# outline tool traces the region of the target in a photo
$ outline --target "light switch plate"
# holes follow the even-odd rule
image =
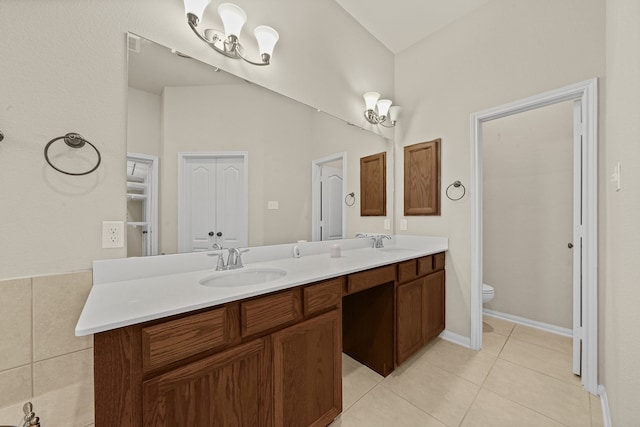
[[[267,209],[271,210],[275,210],[279,209],[279,202],[277,201],[268,201]]]

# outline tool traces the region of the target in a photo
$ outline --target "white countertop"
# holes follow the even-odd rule
[[[385,248],[381,250],[363,246],[371,246],[370,239],[347,239],[336,241],[303,243],[252,248],[243,258],[245,269],[264,268],[275,268],[284,270],[288,273],[282,278],[260,284],[235,287],[210,287],[201,285],[199,281],[206,277],[229,272],[214,272],[215,257],[210,257],[205,253],[185,254],[98,261],[94,262],[94,283],[75,329],[76,336],[87,335],[200,309],[352,273],[448,250],[448,238],[439,237],[395,236],[390,240],[384,240]],[[329,257],[329,247],[338,243],[342,249],[340,258]],[[293,258],[293,246],[298,246],[302,254],[300,258]],[[393,251],[393,248],[412,249],[405,251]]]

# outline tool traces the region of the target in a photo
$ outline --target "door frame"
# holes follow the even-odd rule
[[[475,350],[480,350],[482,346],[482,279],[483,275],[482,232],[482,123],[489,121],[566,101],[578,101],[581,106],[583,146],[582,167],[582,193],[583,227],[574,227],[574,236],[582,235],[580,254],[583,260],[582,271],[582,299],[580,305],[583,315],[582,329],[574,330],[574,338],[582,338],[582,384],[587,391],[597,395],[598,321],[597,305],[598,301],[597,263],[598,237],[597,231],[598,217],[597,207],[598,141],[598,79],[594,78],[517,101],[471,114],[471,249],[470,312],[471,326],[470,347]]]
[[[145,162],[151,165],[149,174],[150,176],[147,186],[147,199],[145,200],[146,208],[146,217],[148,217],[147,235],[150,240],[150,251],[147,255],[158,255],[158,236],[159,232],[158,213],[158,196],[159,180],[158,163],[159,161],[158,156],[131,152],[127,152],[127,161],[129,160]]]
[[[347,193],[347,152],[340,152],[318,159],[313,160],[311,165],[312,183],[312,218],[311,222],[312,232],[312,241],[320,241],[322,238],[319,231],[320,223],[320,172],[323,164],[330,163],[338,160],[342,160],[343,170],[342,197],[343,201]],[[342,204],[342,239],[346,238],[346,229],[347,223],[346,210]]]
[[[198,159],[213,159],[235,157],[239,157],[243,159],[244,167],[244,192],[247,200],[245,204],[246,208],[245,216],[246,220],[247,240],[249,239],[248,233],[249,221],[248,210],[249,212],[249,191],[248,170],[249,164],[248,160],[249,155],[247,151],[226,151],[222,152],[178,152],[178,191],[177,195],[178,207],[178,237],[178,252],[182,253],[185,249],[185,244],[184,240],[186,233],[184,228],[185,224],[184,220],[185,214],[185,199],[186,194],[184,186],[184,175],[186,168],[186,164],[189,160]]]

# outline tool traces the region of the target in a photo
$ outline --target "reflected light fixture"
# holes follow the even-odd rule
[[[364,115],[367,121],[372,124],[378,124],[390,128],[395,126],[400,107],[396,106],[392,106],[392,101],[388,99],[380,99],[380,94],[376,92],[368,92],[363,95],[365,102],[365,110]]]
[[[234,59],[242,59],[251,64],[260,66],[269,65],[275,44],[279,39],[279,34],[275,29],[262,25],[255,28],[254,33],[257,40],[261,58],[261,62],[257,62],[247,59],[239,39],[242,28],[247,19],[246,13],[239,7],[231,3],[223,3],[217,8],[225,30],[207,29],[202,33],[198,31],[197,27],[204,12],[212,0],[184,0],[185,10],[189,26],[199,38],[217,52]]]

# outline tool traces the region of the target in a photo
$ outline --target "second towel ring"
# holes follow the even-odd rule
[[[447,187],[445,192],[447,197],[451,200],[453,201],[457,201],[463,198],[466,193],[466,189],[464,185],[458,179],[451,184]],[[463,194],[456,198],[452,198],[449,194],[449,191],[452,186],[456,188],[462,187],[463,192],[461,193]]]
[[[353,191],[345,196],[345,204],[350,207],[354,205],[355,203],[355,195]]]
[[[86,175],[96,170],[99,166],[101,162],[101,155],[97,147],[77,133],[67,133],[66,135],[55,138],[48,142],[44,149],[44,157],[48,164],[57,171],[68,175],[77,176]],[[69,172],[61,169],[53,165],[48,156],[48,150],[52,144],[61,139],[63,139],[66,145],[72,148],[81,148],[88,144],[95,150],[98,159],[95,165],[89,170],[82,172]]]

